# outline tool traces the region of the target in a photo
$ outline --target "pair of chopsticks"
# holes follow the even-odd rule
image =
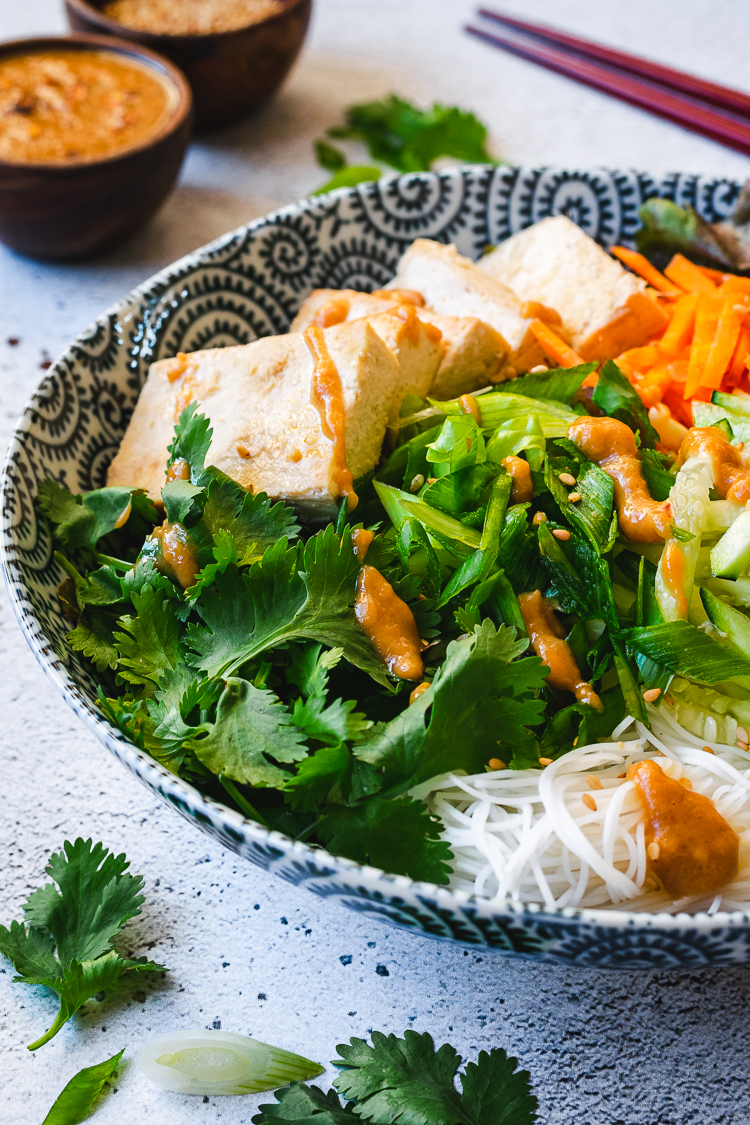
[[[677,70],[541,25],[517,19],[500,12],[480,9],[478,15],[500,27],[497,31],[469,25],[466,30],[471,34],[505,51],[543,66],[671,121],[744,153],[750,154],[750,96]]]

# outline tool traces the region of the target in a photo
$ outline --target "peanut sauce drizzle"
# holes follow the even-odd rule
[[[173,578],[185,589],[194,585],[199,568],[197,553],[193,545],[189,543],[187,530],[179,523],[170,523],[166,521],[154,530],[151,537],[159,542],[160,548],[156,561],[156,567],[161,573]]]
[[[714,487],[721,498],[745,504],[750,498],[750,467],[743,460],[738,449],[733,446],[722,432],[715,427],[697,427],[690,430],[680,448],[678,462],[680,468],[690,456],[709,458],[712,462],[714,475]]]
[[[381,289],[373,292],[371,296],[379,298],[393,299],[394,303],[412,305],[419,307],[425,306],[425,300],[422,294],[417,291],[408,289]]]
[[[321,306],[316,312],[311,322],[312,325],[322,329],[336,325],[345,321],[350,309],[350,300],[344,296],[331,299]]]
[[[376,654],[396,677],[406,680],[421,680],[424,673],[424,665],[421,655],[423,646],[412,610],[397,595],[391,586],[375,567],[365,565],[359,572],[354,610],[358,623],[368,637]]]
[[[603,704],[590,683],[583,681],[581,673],[569,644],[564,639],[564,631],[547,600],[543,598],[541,590],[519,595],[518,600],[531,643],[536,654],[551,671],[546,682],[552,689],[572,691],[578,702],[585,703],[603,712]]]
[[[512,504],[529,502],[533,497],[533,485],[530,468],[528,462],[518,456],[510,455],[503,459],[501,464],[512,478],[511,499]]]
[[[686,788],[676,780],[668,777],[654,760],[645,760],[628,769],[628,779],[634,781],[636,793],[646,814],[646,841],[649,865],[671,897],[677,899],[687,896],[714,894],[738,873],[739,837],[717,810],[710,799]]]
[[[568,429],[568,437],[587,458],[600,466],[613,479],[616,505],[621,529],[627,538],[634,542],[655,543],[662,542],[670,534],[670,516],[668,504],[654,501],[651,497],[643,477],[634,434],[626,424],[613,418],[581,416]]]
[[[374,532],[364,528],[357,528],[352,531],[351,535],[352,541],[352,545],[355,556],[360,563],[364,563],[365,557],[374,537]]]
[[[191,477],[191,473],[190,466],[184,458],[176,458],[168,468],[166,474],[166,483],[170,483],[176,480],[190,481]]]
[[[333,444],[330,478],[334,493],[347,498],[347,510],[351,511],[357,506],[358,499],[353,487],[353,479],[346,462],[345,434],[346,430],[346,414],[340,377],[328,351],[322,329],[314,324],[304,330],[304,338],[314,362],[311,386],[311,401],[320,414],[322,432]]]
[[[687,618],[689,606],[684,587],[685,557],[679,543],[671,538],[666,544],[661,562],[663,577],[668,588],[675,600],[675,609],[681,619]]]

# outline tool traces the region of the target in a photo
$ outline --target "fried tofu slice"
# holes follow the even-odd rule
[[[392,338],[377,327],[386,328],[389,322],[380,318],[389,315],[405,315],[396,311],[413,306],[417,317],[423,323],[439,330],[442,336],[440,359],[431,381],[427,383],[425,370],[418,373],[407,355],[396,355],[403,367],[407,362],[411,373],[411,393],[423,395],[430,394],[440,399],[449,399],[484,386],[496,379],[507,355],[507,347],[501,335],[488,324],[475,317],[443,316],[424,308],[422,295],[410,290],[386,289],[373,294],[360,293],[353,290],[315,290],[304,302],[292,325],[291,331],[301,331],[310,324],[316,323],[323,327],[333,318],[344,317],[347,322],[365,316],[390,346]]]
[[[214,434],[205,463],[216,466],[243,486],[292,503],[309,520],[333,517],[340,498],[335,469],[334,442],[325,435],[320,410],[312,403],[313,357],[303,335],[297,333],[261,339],[247,345],[202,351],[153,364],[118,453],[109,469],[108,484],[145,488],[156,502],[160,499],[174,426],[184,408],[195,400],[210,421]],[[404,374],[390,349],[367,321],[363,319],[324,330],[322,338],[339,376],[346,419],[345,444],[347,466],[355,480],[374,468],[378,462],[392,404],[403,397]]]
[[[403,255],[394,278],[388,287],[416,289],[423,295],[427,310],[445,316],[477,318],[491,327],[503,341],[504,352],[503,363],[495,380],[501,381],[544,361],[544,352],[529,329],[532,317],[522,315],[521,301],[508,287],[459,253],[455,246],[442,244],[426,239],[417,239]]]
[[[646,282],[627,271],[578,226],[564,215],[543,219],[505,241],[478,263],[479,268],[493,279],[505,285],[523,302],[539,302],[556,310],[576,352],[585,360],[603,360],[613,358],[629,348],[640,346],[665,329],[667,321],[661,309],[646,293]]]

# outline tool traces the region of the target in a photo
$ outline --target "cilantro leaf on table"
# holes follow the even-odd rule
[[[192,738],[187,744],[201,762],[216,775],[225,775],[235,781],[260,787],[282,788],[290,775],[274,762],[291,763],[302,760],[308,754],[302,735],[292,723],[292,718],[287,709],[269,690],[257,688],[247,680],[230,676],[218,701],[216,722],[204,724],[208,736]]]
[[[79,1125],[89,1114],[96,1100],[109,1080],[114,1076],[124,1051],[124,1049],[104,1062],[80,1070],[66,1085],[56,1099],[41,1125]]]
[[[141,515],[152,515],[156,523],[156,509],[142,489],[132,489],[121,487],[109,487],[77,495],[48,477],[39,486],[37,501],[42,511],[55,526],[55,536],[67,549],[94,548],[99,539],[125,524],[136,507]]]
[[[54,880],[30,894],[24,907],[25,923],[13,921],[9,930],[0,925],[0,952],[12,962],[18,973],[13,982],[45,985],[57,993],[60,999],[60,1010],[50,1029],[28,1049],[35,1050],[51,1039],[83,1003],[100,991],[114,984],[124,971],[163,970],[163,966],[141,959],[122,959],[110,946],[127,919],[141,914],[143,877],[127,874],[128,863],[124,855],[115,856],[101,844],[79,838],[73,844],[65,840],[63,852],[52,854],[46,871]]]
[[[345,124],[328,130],[329,137],[364,141],[372,157],[402,172],[428,171],[435,160],[444,155],[472,163],[497,163],[486,150],[487,129],[473,113],[436,104],[424,111],[393,93],[386,98],[349,107],[345,114]]]
[[[202,485],[206,457],[211,444],[213,432],[207,417],[198,412],[198,402],[192,402],[181,413],[175,429],[175,436],[168,448],[168,468],[179,459],[185,460],[190,468],[190,479],[193,485]]]
[[[392,800],[382,799],[378,796],[370,796],[360,804],[351,806],[336,804],[327,805],[317,827],[317,833],[332,853],[380,868],[392,874],[406,875],[413,879],[440,884],[448,884],[453,856],[449,845],[440,838],[441,822],[432,816],[424,803],[405,796]]]
[[[252,1118],[253,1125],[277,1125],[281,1122],[295,1121],[302,1125],[355,1125],[362,1122],[350,1106],[343,1107],[334,1089],[324,1092],[317,1087],[295,1082],[274,1092],[276,1103],[260,1105],[258,1114]]]
[[[420,783],[452,769],[461,768],[470,773],[480,772],[492,756],[508,761],[536,743],[529,728],[542,722],[544,703],[534,695],[543,687],[548,670],[536,656],[516,660],[529,647],[527,639],[516,639],[516,630],[505,626],[495,627],[490,619],[485,619],[470,636],[449,643],[445,662],[439,667],[432,685],[391,722],[377,727],[354,751],[357,756],[375,767],[382,774],[384,790],[390,795],[401,793]],[[456,731],[461,731],[461,740],[456,740]]]
[[[462,1059],[452,1046],[445,1044],[436,1050],[430,1034],[406,1030],[403,1038],[372,1032],[372,1046],[358,1037],[336,1047],[341,1061],[334,1060],[341,1072],[334,1084],[341,1094],[353,1100],[354,1111],[360,1118],[382,1125],[396,1122],[400,1125],[531,1125],[536,1119],[537,1099],[531,1094],[528,1071],[516,1071],[517,1059],[508,1058],[502,1048],[480,1053],[477,1063],[468,1063],[461,1079],[462,1093],[456,1091],[455,1078]]]
[[[167,670],[176,666],[179,659],[179,637],[180,625],[174,611],[173,603],[164,597],[160,589],[147,585],[140,592],[131,594],[136,616],[123,616],[118,623],[123,631],[115,633],[114,637],[119,656],[118,672],[122,679],[132,684],[152,688]]]
[[[262,559],[242,575],[235,565],[219,575],[195,605],[204,625],[188,624],[187,637],[194,654],[190,662],[210,675],[231,675],[251,658],[286,641],[298,639],[317,640],[329,646],[342,648],[346,659],[386,687],[390,684],[388,675],[354,616],[355,581],[359,566],[348,535],[339,537],[331,524],[301,545],[289,549],[285,538],[266,551]]]

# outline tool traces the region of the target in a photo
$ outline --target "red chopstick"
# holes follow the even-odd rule
[[[591,59],[611,64],[625,71],[659,83],[674,90],[728,110],[750,117],[750,95],[700,78],[685,72],[605,46],[584,38],[574,36],[542,24],[535,24],[509,16],[503,12],[480,9],[479,14],[483,17],[527,34],[570,49]]]
[[[742,115],[716,109],[695,97],[675,92],[656,81],[640,78],[605,62],[597,62],[546,42],[538,42],[523,33],[493,34],[477,27],[469,26],[465,29],[471,34],[505,51],[533,62],[639,107],[741,152],[750,155],[750,120]]]

